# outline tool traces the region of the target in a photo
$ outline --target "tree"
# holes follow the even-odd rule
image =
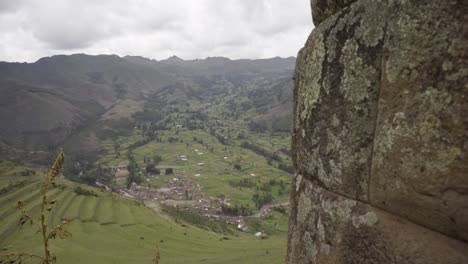
[[[146,172],[158,175],[160,174],[160,170],[156,168],[154,164],[148,164],[146,167]]]
[[[259,209],[264,205],[269,203],[273,201],[273,196],[270,189],[269,191],[263,191],[263,194],[256,192],[252,195],[252,200],[253,200],[255,204],[257,209]]]
[[[138,165],[135,160],[133,156],[130,153],[128,157],[129,161],[129,165],[127,167],[129,171],[130,174],[129,175],[127,178],[127,183],[126,187],[129,188],[134,181],[137,184],[141,183],[143,180],[142,176],[140,174]]]
[[[235,166],[233,167],[237,170],[242,170],[242,166],[241,165],[242,161],[242,157],[238,157],[235,161],[233,166]]]
[[[154,165],[158,165],[162,160],[162,157],[158,155],[155,154],[153,157],[153,161]]]

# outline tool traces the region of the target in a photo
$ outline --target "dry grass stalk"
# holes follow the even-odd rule
[[[153,259],[153,264],[159,264],[160,256],[159,248],[156,246],[156,250],[155,255]]]
[[[44,255],[42,256],[25,252],[19,252],[0,255],[0,263],[21,263],[26,258],[36,258],[43,264],[49,264],[56,261],[56,257],[50,250],[49,245],[49,241],[57,237],[64,238],[72,235],[66,230],[66,226],[71,222],[68,220],[63,220],[61,223],[49,230],[46,221],[50,212],[56,204],[56,200],[48,201],[47,198],[47,192],[50,185],[55,185],[55,180],[62,170],[65,158],[63,150],[61,150],[54,162],[47,175],[41,188],[41,209],[39,219],[39,221],[35,221],[33,217],[28,213],[24,206],[23,202],[19,201],[17,207],[21,212],[21,216],[19,220],[19,225],[22,226],[27,222],[33,225],[39,222],[37,225],[39,234],[41,232],[44,251]]]

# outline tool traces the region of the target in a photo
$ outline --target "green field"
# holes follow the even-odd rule
[[[248,149],[243,148],[239,145],[245,140],[232,139],[229,145],[223,145],[214,137],[205,131],[199,130],[190,131],[184,128],[158,132],[158,136],[162,138],[162,142],[152,141],[131,150],[132,154],[144,173],[145,159],[158,155],[163,159],[157,167],[161,169],[169,167],[174,168],[174,172],[190,178],[193,182],[203,187],[203,192],[209,196],[215,197],[224,196],[230,199],[232,204],[242,204],[254,207],[252,196],[257,190],[253,187],[247,188],[240,188],[234,184],[243,179],[247,179],[255,183],[259,186],[272,180],[285,183],[286,189],[280,191],[278,186],[273,186],[271,191],[276,201],[284,201],[288,199],[288,191],[290,179],[290,174],[277,168],[274,161],[269,164],[266,158]],[[117,165],[122,162],[128,164],[127,155],[129,150],[128,146],[142,139],[137,129],[135,129],[134,135],[121,139],[120,155],[117,155],[110,141],[104,142],[101,146],[106,150],[107,154],[100,157],[97,163],[104,167]],[[263,138],[267,137],[253,134],[252,140],[267,150],[272,151],[272,144]],[[150,185],[154,187],[163,187],[167,181],[168,177],[159,176],[151,177]],[[286,145],[289,139],[281,136],[271,136],[274,147]],[[282,153],[277,154],[284,160],[290,163],[290,158]],[[241,163],[241,169],[234,169],[234,163]],[[177,138],[177,141],[168,141],[170,137]],[[182,154],[186,156],[187,160],[181,160]]]
[[[59,180],[57,186],[48,192],[49,199],[57,199],[58,203],[48,220],[48,225],[57,224],[60,218],[74,219],[69,227],[72,237],[62,240],[52,240],[52,250],[56,253],[59,263],[151,263],[157,245],[160,249],[161,263],[283,263],[286,246],[286,232],[278,232],[265,239],[257,238],[251,234],[233,230],[230,234],[217,233],[193,226],[180,220],[172,220],[167,216],[162,216],[138,202],[114,194],[90,187],[82,186],[98,195],[97,197],[80,195],[73,191],[77,184],[64,180]],[[18,200],[27,202],[26,209],[37,215],[39,202],[37,177],[30,177],[22,187],[14,188],[0,197],[0,212],[1,217],[0,232],[1,236],[0,245],[4,253],[24,251],[42,254],[40,236],[36,233],[36,228],[26,225],[19,229],[16,224],[20,213],[14,209]],[[10,179],[10,183],[15,183],[14,179]]]

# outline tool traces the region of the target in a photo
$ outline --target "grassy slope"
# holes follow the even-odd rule
[[[35,175],[32,175],[32,172],[27,173],[30,170],[22,166],[19,166],[11,162],[3,160],[0,160],[0,190],[4,188],[9,188],[16,183],[21,182],[25,182],[29,181],[32,177],[35,177]],[[24,175],[27,174],[31,174],[27,176]]]
[[[151,263],[155,246],[159,246],[161,254],[161,263],[283,263],[285,251],[285,233],[274,235],[266,239],[259,239],[250,234],[235,231],[233,235],[226,235],[212,232],[188,225],[177,224],[162,217],[152,210],[135,201],[127,199],[88,187],[83,187],[92,190],[99,195],[98,197],[77,195],[72,189],[75,184],[61,179],[58,184],[65,187],[51,189],[49,196],[55,195],[59,201],[58,206],[53,212],[52,217],[49,222],[57,223],[57,217],[74,218],[69,229],[73,236],[64,240],[53,241],[53,251],[57,253],[58,263]],[[0,248],[9,248],[4,252],[19,251],[29,251],[41,253],[40,238],[35,232],[35,227],[25,226],[21,229],[17,228],[4,240],[0,242]],[[2,231],[15,222],[18,212],[14,212],[1,220]],[[25,192],[17,198],[23,201],[34,195],[34,192]],[[12,200],[5,203],[0,209],[13,207],[17,200]],[[30,209],[40,202],[36,199],[26,206]],[[0,203],[13,195],[8,194],[0,197]],[[20,193],[22,188],[32,188],[27,185],[13,192]]]

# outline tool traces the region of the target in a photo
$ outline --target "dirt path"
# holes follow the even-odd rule
[[[174,219],[162,211],[161,207],[159,202],[152,200],[144,200],[144,205],[154,210],[159,215],[163,218],[173,223],[175,223]]]
[[[277,202],[264,205],[261,209],[254,214],[248,217],[256,218],[259,218],[264,216],[268,214],[271,209],[272,208],[278,206],[289,206],[289,201],[285,202]]]
[[[234,219],[236,220],[242,218],[260,218],[265,216],[270,212],[273,207],[280,206],[289,206],[289,201],[285,201],[287,202],[278,202],[272,203],[265,205],[253,215],[241,217],[237,216],[223,216],[224,219]],[[144,200],[144,205],[152,209],[165,219],[173,223],[175,223],[174,219],[162,211],[161,207],[159,202],[154,200]],[[174,201],[176,204],[177,202],[181,203],[188,202],[186,201]],[[211,217],[218,216],[219,218],[219,215],[206,215],[209,216],[213,216]]]

